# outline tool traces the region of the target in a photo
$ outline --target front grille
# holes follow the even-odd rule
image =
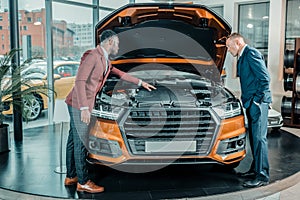
[[[161,155],[164,154],[168,155],[173,154],[188,154],[207,155],[209,151],[214,138],[216,127],[216,123],[208,110],[184,109],[179,110],[175,109],[135,110],[131,110],[124,124],[124,131],[132,154],[139,155],[150,155],[157,154]],[[172,151],[168,152],[161,152],[157,151],[154,153],[147,152],[145,147],[147,142],[160,142],[164,143],[174,141],[192,141],[196,141],[196,146],[193,151],[181,152],[176,152]]]

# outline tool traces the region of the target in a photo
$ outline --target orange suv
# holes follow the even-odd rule
[[[96,101],[92,114],[95,119],[91,122],[88,144],[89,155],[88,160],[92,163],[107,165],[142,164],[173,164],[220,163],[235,168],[245,156],[245,136],[246,132],[242,107],[238,99],[228,90],[223,85],[220,76],[223,66],[227,50],[225,44],[226,38],[231,32],[231,28],[225,20],[205,6],[192,4],[148,3],[144,4],[129,4],[116,10],[96,25],[96,43],[99,44],[99,36],[106,28],[117,32],[120,42],[119,54],[113,58],[112,64],[117,68],[154,85],[157,89],[150,92],[144,89],[113,76],[109,77],[102,90],[97,94]]]

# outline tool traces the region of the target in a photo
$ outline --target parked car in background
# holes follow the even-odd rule
[[[268,128],[271,129],[276,130],[280,129],[283,125],[283,118],[280,112],[279,112],[275,110],[270,106],[269,105],[268,118]],[[225,67],[222,71],[221,76],[223,84],[225,84],[226,78],[226,72]],[[245,115],[245,125],[247,129],[248,127],[248,122],[246,114]],[[244,112],[245,114],[245,109]]]
[[[54,89],[56,93],[55,98],[64,99],[72,88],[74,84],[79,65],[80,63],[76,61],[54,61],[53,66],[54,70],[53,75],[54,73]],[[21,76],[32,77],[32,83],[30,83],[34,85],[43,84],[47,84],[47,62],[44,61],[40,62],[36,62],[25,68],[21,73]],[[39,93],[34,94],[35,99],[32,102],[24,104],[27,115],[27,120],[33,120],[37,119],[43,110],[48,108],[48,97]],[[6,115],[10,115],[13,114],[13,111],[11,102],[6,102],[7,111],[2,112]]]
[[[280,129],[283,125],[283,118],[280,112],[279,112],[275,110],[270,106],[269,108],[268,117],[268,128],[270,128],[274,130],[276,130]]]
[[[275,110],[270,106],[269,105],[268,118],[268,129],[278,130],[279,129],[283,126],[283,118],[280,112],[279,112]],[[245,125],[247,129],[248,127],[248,122],[246,114],[245,115]],[[245,109],[244,112],[245,114]]]

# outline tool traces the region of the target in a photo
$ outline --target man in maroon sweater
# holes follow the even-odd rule
[[[72,185],[77,184],[77,191],[93,193],[103,192],[104,188],[95,184],[89,179],[86,164],[86,158],[87,152],[85,145],[87,139],[88,125],[90,121],[91,113],[97,92],[102,88],[109,74],[112,73],[117,75],[122,79],[136,84],[143,87],[148,90],[156,89],[155,87],[118,69],[112,66],[109,60],[109,55],[116,55],[119,49],[119,40],[117,34],[110,30],[105,30],[100,36],[101,43],[94,49],[86,51],[82,57],[76,78],[75,85],[66,98],[66,103],[67,103],[70,116],[70,127],[66,150],[66,160],[67,174],[65,180],[65,185]]]

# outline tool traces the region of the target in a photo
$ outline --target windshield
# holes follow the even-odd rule
[[[22,77],[38,79],[42,79],[47,73],[47,63],[42,62],[40,63],[35,63],[25,68],[21,73]]]

